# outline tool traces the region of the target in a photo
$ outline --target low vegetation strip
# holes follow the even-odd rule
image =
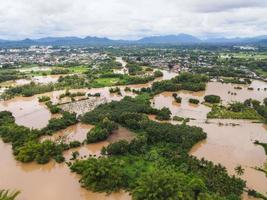
[[[241,111],[237,112],[233,111],[226,107],[218,105],[214,105],[213,104],[212,109],[207,115],[208,118],[228,119],[241,119],[258,120],[262,120],[262,118],[255,110],[251,108],[247,108]]]
[[[261,104],[261,102],[257,100],[249,99],[245,100],[243,103],[239,102],[235,102],[231,103],[226,107],[221,105],[213,105],[212,108],[211,112],[208,113],[207,117],[209,118],[213,118],[234,119],[244,119],[259,120],[265,123],[267,123],[267,98],[265,98]]]

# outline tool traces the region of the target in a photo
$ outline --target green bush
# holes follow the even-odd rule
[[[43,102],[50,101],[50,97],[48,96],[40,96],[42,97],[38,97],[38,101],[41,102]]]
[[[199,100],[197,99],[190,98],[189,101],[189,103],[195,104],[199,104]]]
[[[205,102],[212,103],[220,103],[220,99],[221,101],[220,96],[214,95],[206,95],[204,98]]]

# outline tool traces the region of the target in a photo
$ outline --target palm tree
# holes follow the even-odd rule
[[[244,170],[241,165],[238,165],[235,169],[236,174],[240,176],[244,174]]]
[[[0,200],[15,200],[15,199],[19,194],[20,192],[19,191],[15,191],[11,192],[8,190],[0,190]]]

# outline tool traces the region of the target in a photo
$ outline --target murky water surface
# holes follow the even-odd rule
[[[221,96],[224,104],[233,101],[243,101],[249,98],[261,100],[267,96],[267,92],[263,89],[267,87],[266,83],[258,81],[253,81],[250,87],[254,87],[254,90],[248,90],[246,86],[242,86],[241,90],[234,89],[235,85],[212,82],[208,83],[206,91],[202,92],[196,92],[180,91],[176,93],[182,97],[182,103],[178,104],[174,100],[171,92],[165,92],[158,95],[151,101],[152,105],[157,108],[169,107],[173,115],[192,118],[190,124],[201,127],[206,131],[208,135],[207,139],[195,145],[190,153],[200,158],[203,157],[216,163],[220,163],[226,167],[230,174],[234,174],[234,168],[240,164],[245,168],[245,172],[242,178],[246,180],[248,186],[257,190],[265,194],[267,193],[267,179],[264,174],[252,168],[256,166],[260,167],[267,161],[266,156],[262,147],[253,145],[253,141],[258,140],[263,142],[267,142],[267,126],[262,124],[256,124],[248,121],[232,120],[210,120],[206,121],[206,115],[211,109],[201,104],[197,105],[189,104],[188,98],[196,98],[202,101],[204,96],[208,94],[216,94]],[[12,155],[11,146],[0,141],[0,188],[15,189],[22,191],[18,199],[21,200],[56,200],[61,199],[68,200],[79,199],[83,200],[87,199],[112,200],[127,200],[132,198],[125,192],[116,193],[109,195],[94,193],[81,188],[78,181],[79,177],[71,172],[66,165],[51,162],[45,165],[29,164],[23,164],[16,161]],[[12,112],[18,124],[34,128],[41,128],[46,126],[50,118],[59,116],[55,115],[51,115],[44,104],[38,102],[38,96],[49,95],[54,103],[60,103],[69,102],[70,98],[59,99],[59,95],[65,91],[55,91],[32,97],[19,97],[6,101],[0,101],[0,110],[8,110]],[[114,133],[105,141],[94,144],[88,144],[76,149],[72,149],[64,153],[66,158],[70,160],[73,151],[78,151],[81,157],[86,157],[90,154],[91,155],[99,156],[102,147],[106,146],[112,142],[122,139],[131,140],[134,136],[130,131],[120,126],[119,130]],[[68,141],[78,140],[82,142],[86,138],[86,134],[93,126],[79,123],[60,131],[51,136],[42,139],[60,140],[61,139]],[[121,100],[125,95],[134,96],[132,92],[124,92],[125,86],[120,86],[122,95],[110,94],[108,88],[72,90],[72,92],[80,91],[93,94],[100,93],[102,98],[106,98],[107,102],[114,100]],[[175,76],[175,73],[164,71],[164,76],[155,80],[169,79]],[[151,86],[152,82],[145,84],[134,85],[128,86],[135,89]],[[245,195],[243,199],[249,199]],[[47,81],[44,77],[43,82]]]

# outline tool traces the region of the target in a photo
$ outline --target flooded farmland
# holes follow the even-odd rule
[[[234,101],[244,101],[245,99],[252,98],[262,101],[267,95],[267,92],[263,89],[267,87],[266,83],[258,81],[253,81],[250,87],[254,87],[254,90],[248,90],[246,86],[242,86],[242,90],[236,90],[234,84],[224,84],[216,82],[211,82],[207,84],[206,91],[200,92],[177,91],[178,96],[182,97],[182,103],[178,104],[174,100],[171,92],[164,92],[155,96],[151,102],[152,106],[159,108],[167,107],[171,110],[172,114],[183,117],[194,118],[189,124],[201,127],[208,133],[207,139],[195,145],[189,153],[199,158],[203,157],[216,163],[220,163],[225,166],[230,174],[234,174],[234,168],[240,164],[245,168],[245,172],[242,178],[247,181],[248,187],[253,188],[264,194],[267,194],[267,179],[264,173],[263,173],[252,168],[257,167],[261,167],[267,160],[266,156],[262,147],[253,144],[253,140],[259,140],[263,142],[267,142],[267,129],[266,125],[253,123],[251,121],[237,120],[207,120],[206,115],[211,109],[203,104],[195,105],[188,103],[188,98],[198,98],[202,103],[204,95],[211,94],[220,95],[224,104]],[[1,169],[0,174],[0,188],[13,188],[22,191],[19,200],[29,200],[33,199],[44,200],[56,200],[61,199],[68,200],[79,199],[84,200],[88,199],[111,200],[126,200],[131,199],[130,194],[123,192],[113,193],[108,196],[104,194],[94,193],[86,190],[80,186],[78,176],[70,172],[69,168],[64,164],[58,164],[51,162],[45,165],[32,164],[23,164],[15,160],[12,154],[11,146],[0,141],[0,165]],[[10,100],[0,102],[0,110],[7,110],[12,112],[16,119],[16,123],[32,128],[44,128],[53,116],[43,103],[38,102],[38,96],[48,95],[54,103],[64,103],[64,101],[59,99],[59,95],[64,93],[64,91],[56,91],[31,97],[16,97]],[[69,160],[73,151],[78,151],[81,157],[86,157],[89,155],[100,156],[101,148],[111,143],[120,139],[131,140],[135,134],[120,126],[118,131],[114,132],[107,140],[99,143],[85,145],[81,147],[67,151],[63,155]],[[63,139],[69,141],[78,140],[82,142],[86,137],[87,132],[94,126],[79,123],[57,132],[52,136],[47,137],[44,139],[58,140]],[[133,93],[124,91],[125,86],[120,86],[123,95],[110,94],[108,87],[104,88],[90,89],[71,90],[72,92],[79,91],[92,94],[98,93],[109,102],[113,100],[121,100],[125,95],[134,96]],[[177,74],[164,71],[164,76],[156,80],[169,79]],[[131,85],[127,87],[134,89],[151,86],[152,82],[147,84]],[[237,93],[233,96],[229,91]]]

